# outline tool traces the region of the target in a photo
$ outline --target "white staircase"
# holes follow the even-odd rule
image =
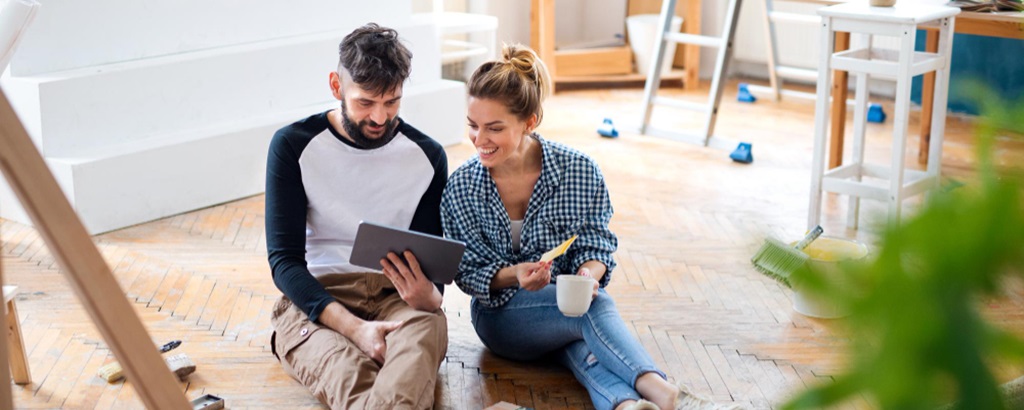
[[[90,233],[95,234],[263,192],[268,141],[279,127],[337,105],[328,88],[328,72],[337,68],[337,45],[349,31],[371,20],[397,29],[413,53],[413,73],[404,90],[402,118],[444,144],[459,142],[464,134],[465,96],[463,83],[442,80],[434,26],[412,23],[410,2],[403,0],[377,1],[373,6],[357,7],[330,0],[313,0],[291,4],[262,0],[248,3],[242,8],[195,0],[169,3],[152,0],[94,0],[87,7],[75,0],[51,0],[43,6],[0,83]],[[0,218],[29,223],[4,182],[0,189]]]

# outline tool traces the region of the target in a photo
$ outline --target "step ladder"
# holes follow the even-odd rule
[[[721,37],[716,37],[683,33],[670,32],[671,20],[674,15],[676,0],[664,0],[662,6],[654,61],[649,68],[643,98],[644,110],[639,132],[643,134],[726,149],[731,149],[731,143],[712,137],[724,85],[723,78],[733,51],[733,41],[742,0],[729,0],[725,24]],[[665,51],[669,42],[718,48],[715,69],[707,104],[700,104],[673,98],[655,96],[661,81],[661,70],[663,59],[668,58]],[[651,126],[650,121],[654,104],[700,112],[706,116],[704,127],[699,134],[681,133]]]
[[[787,96],[812,100],[816,99],[816,93],[783,89],[783,83],[784,79],[799,80],[810,83],[816,83],[818,76],[817,69],[781,65],[777,49],[776,22],[810,25],[817,25],[821,24],[821,18],[816,15],[774,11],[773,0],[762,0],[762,17],[764,24],[767,47],[767,65],[769,77],[769,86],[763,86],[750,84],[747,86],[749,91],[756,94],[767,94],[772,96],[774,100],[779,101],[783,95]],[[801,2],[819,4],[824,6],[842,3],[838,0],[804,0]]]
[[[816,93],[785,89],[784,84],[785,80],[801,80],[806,83],[815,84],[818,80],[818,74],[816,69],[784,65],[780,63],[777,44],[776,23],[791,24],[801,24],[811,26],[817,26],[821,24],[821,18],[817,15],[778,11],[774,10],[774,0],[762,0],[762,18],[764,23],[767,53],[767,66],[769,77],[769,86],[750,84],[746,85],[748,91],[754,94],[768,95],[778,102],[784,96],[814,101],[817,97]],[[784,0],[789,2],[808,3],[823,6],[828,6],[844,3],[850,0]],[[882,116],[880,120],[869,119],[869,122],[884,122],[884,113],[880,111],[882,107],[872,104],[872,110],[878,111]],[[849,107],[854,105],[854,99],[850,98],[846,100]],[[851,46],[847,40],[846,47]]]

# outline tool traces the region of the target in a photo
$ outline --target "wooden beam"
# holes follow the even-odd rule
[[[1019,39],[1024,39],[1024,14],[1020,13],[1013,19],[978,18],[973,15],[983,13],[964,13],[956,18],[955,31],[957,33],[1006,38]]]
[[[555,0],[532,0],[531,5],[531,46],[545,63],[552,78],[558,76],[558,69],[555,57]]]
[[[177,380],[161,357],[139,318],[76,214],[10,104],[5,94],[0,100],[0,168],[41,236],[67,276],[73,289],[94,323],[117,358],[143,403],[148,409],[190,409],[191,405],[185,397]],[[7,374],[7,363],[0,374]],[[6,350],[5,339],[0,344]],[[7,360],[5,351],[2,356]]]
[[[690,90],[696,89],[699,85],[700,63],[701,46],[690,44],[683,45],[684,53],[682,60],[685,72],[684,81],[684,88]],[[699,0],[687,0],[685,16],[683,24],[683,31],[689,34],[700,35],[702,30],[701,25],[702,2]],[[676,61],[679,62],[678,54]]]
[[[931,126],[934,103],[935,71],[930,71],[924,75],[922,86],[920,129],[920,135],[918,157],[919,164],[926,164],[928,160],[931,132]],[[925,51],[935,53],[938,51],[939,39],[939,31],[929,30],[926,32]]]
[[[554,52],[556,64],[559,68],[558,77],[565,76],[616,75],[632,74],[632,50],[627,46],[579,50],[563,50]]]
[[[559,89],[563,88],[562,86],[569,86],[564,88],[572,88],[571,86],[580,86],[598,84],[614,87],[618,86],[623,87],[627,86],[638,87],[642,87],[646,81],[646,75],[635,73],[624,75],[599,75],[565,76],[557,77],[554,81],[559,84]],[[683,81],[684,72],[681,70],[674,70],[661,76],[661,88],[669,87],[681,86]]]
[[[827,165],[827,169],[836,168],[842,164],[844,141],[844,131],[847,110],[846,103],[848,92],[848,75],[847,71],[834,70],[833,74],[831,116],[831,127]],[[849,49],[850,41],[850,32],[835,32],[835,38],[834,51],[837,52]]]
[[[24,340],[17,311],[17,306],[14,299],[17,294],[17,286],[11,286],[3,285],[4,304],[6,307],[6,314],[7,340],[9,344],[7,348],[8,353],[6,357],[8,358],[13,379],[16,384],[22,385],[31,383],[31,377],[28,365],[27,350],[24,344]]]
[[[0,387],[0,409],[13,409],[13,397],[11,388],[9,382],[11,376],[8,361],[8,349],[6,337],[0,337],[0,357],[3,362],[0,365],[0,381],[8,385],[5,387]],[[6,303],[0,303],[0,317],[6,317]],[[3,282],[2,263],[0,264],[0,286]],[[4,127],[8,126],[4,122]]]

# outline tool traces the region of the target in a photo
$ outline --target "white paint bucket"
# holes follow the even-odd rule
[[[649,74],[649,69],[656,57],[658,31],[660,30],[660,15],[654,14],[642,14],[627,17],[626,22],[628,39],[636,60],[638,73],[645,76]],[[662,62],[662,76],[670,72],[674,58],[676,46],[676,42],[669,42],[666,47],[665,56]],[[674,33],[680,31],[683,20],[680,16],[673,16],[670,26],[670,31]]]
[[[854,240],[825,236],[821,236],[803,251],[810,256],[808,263],[813,269],[823,275],[823,279],[833,285],[842,286],[847,280],[841,267],[851,262],[862,262],[868,257],[868,248],[863,244]],[[825,297],[802,290],[798,283],[793,283],[793,309],[799,313],[810,317],[831,319],[845,316],[850,313],[838,303]]]

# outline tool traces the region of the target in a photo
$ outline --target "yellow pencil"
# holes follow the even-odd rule
[[[576,234],[553,249],[543,254],[539,262],[548,262],[552,261],[559,256],[565,253],[568,249],[574,242],[577,238]]]

